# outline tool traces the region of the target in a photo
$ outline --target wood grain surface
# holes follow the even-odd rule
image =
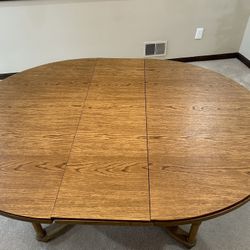
[[[228,207],[249,196],[250,190],[249,180],[250,168],[250,97],[248,91],[222,76],[213,72],[189,65],[178,63],[147,60],[146,65],[147,107],[148,132],[149,140],[149,162],[150,176],[151,220],[172,220],[185,219],[205,215]]]
[[[73,140],[80,117],[82,103],[87,91],[88,84],[91,78],[94,67],[94,60],[80,60],[63,62],[42,66],[8,78],[0,83],[0,191],[0,210],[9,213],[27,217],[36,218],[49,219],[51,214],[70,151]]]
[[[32,69],[8,78],[0,83],[0,212],[37,219],[113,220],[140,221],[170,221],[192,218],[214,213],[232,206],[249,196],[250,190],[249,174],[250,170],[250,92],[232,81],[218,74],[198,67],[176,62],[155,60],[123,59],[82,59],[49,64]]]
[[[144,60],[106,60],[102,59],[97,63],[79,126],[69,160],[54,211],[53,218],[88,219],[125,220],[149,220],[148,172],[147,165],[146,136],[144,91]]]

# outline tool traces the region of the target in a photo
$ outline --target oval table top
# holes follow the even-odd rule
[[[8,78],[0,83],[0,214],[27,220],[105,220],[128,221],[173,221],[200,218],[222,212],[249,200],[250,186],[249,180],[250,170],[250,92],[227,78],[211,71],[187,64],[170,61],[134,59],[81,59],[58,62],[34,68]]]

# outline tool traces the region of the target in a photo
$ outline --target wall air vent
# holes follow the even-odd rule
[[[167,41],[159,41],[157,42],[145,42],[145,47],[144,52],[145,50],[144,54],[146,57],[149,56],[164,56],[166,55]]]

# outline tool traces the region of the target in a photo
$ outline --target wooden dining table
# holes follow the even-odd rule
[[[212,71],[188,64],[166,60],[136,59],[107,59],[99,58],[70,60],[47,64],[16,74],[0,82],[0,214],[14,219],[31,222],[40,241],[47,241],[67,231],[71,225],[75,224],[150,225],[164,227],[171,236],[189,248],[195,245],[197,232],[201,222],[225,214],[249,201],[250,189],[250,92],[230,79]],[[185,231],[180,227],[184,224],[191,224],[190,231]],[[42,223],[51,224],[45,228]]]

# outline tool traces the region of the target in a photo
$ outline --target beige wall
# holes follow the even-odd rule
[[[244,34],[240,48],[240,53],[250,60],[250,17],[249,17],[247,26],[245,30]]]
[[[168,51],[167,58],[234,52],[238,51],[249,14],[250,0],[54,0],[46,1],[33,0],[31,1],[12,1],[0,2],[0,73],[18,71],[52,61],[71,58],[90,57],[143,57],[143,46],[145,41],[168,40]],[[195,28],[201,26],[205,28],[204,40],[194,40]]]

